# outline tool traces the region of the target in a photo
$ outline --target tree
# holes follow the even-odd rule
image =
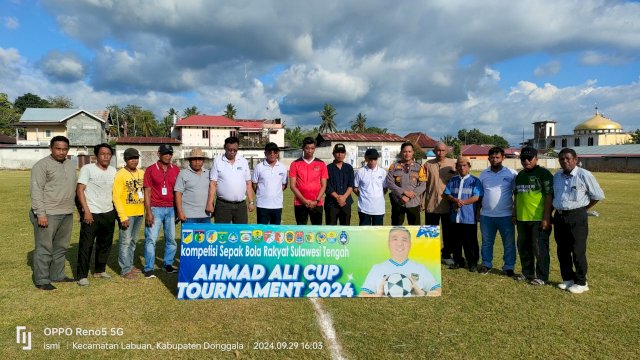
[[[460,153],[460,140],[455,137],[452,135],[448,134],[440,138],[440,142],[441,142],[453,148],[453,151],[448,154],[447,157],[453,158],[457,157]]]
[[[358,113],[355,120],[351,123],[351,130],[356,133],[366,133],[367,127],[366,129],[366,124],[367,118],[365,114],[359,113]]]
[[[334,120],[334,118],[337,114],[335,108],[330,104],[325,103],[322,111],[318,112],[322,120],[319,130],[321,133],[336,132],[337,130]]]
[[[636,129],[635,131],[631,133],[631,143],[636,144],[640,144],[640,129]]]
[[[317,127],[309,130],[302,129],[300,126],[296,126],[295,128],[285,131],[285,141],[289,147],[294,148],[301,148],[303,139],[306,137],[311,137],[315,138],[319,132]]]
[[[22,115],[27,108],[45,108],[49,107],[49,102],[46,100],[41,98],[37,95],[31,93],[27,93],[15,99],[14,104],[14,108]]]
[[[367,128],[366,129],[366,133],[377,134],[386,134],[388,133],[388,129],[386,128],[373,127],[369,127]]]
[[[183,118],[190,117],[188,116],[195,115],[200,115],[200,113],[196,106],[191,106],[193,107],[189,107],[183,110]]]
[[[226,106],[225,113],[224,111],[224,116],[230,119],[235,119],[236,113],[236,109],[233,104],[229,103]]]
[[[490,144],[495,146],[499,146],[505,148],[509,147],[509,144],[507,140],[501,136],[497,135],[488,135],[483,133],[475,128],[471,130],[462,129],[458,131],[458,140],[464,144]]]
[[[15,123],[19,121],[20,115],[14,108],[11,103],[8,99],[8,95],[4,93],[0,93],[0,134],[4,135],[15,136],[15,127],[11,126]]]
[[[47,97],[47,100],[50,108],[74,108],[75,106],[73,102],[70,98],[67,97],[62,95],[58,95],[60,96],[51,96]]]
[[[179,113],[174,108],[170,108],[167,112],[167,116],[164,117],[162,121],[159,125],[159,130],[160,136],[171,136],[171,128],[173,127],[174,123],[174,116],[179,118]]]

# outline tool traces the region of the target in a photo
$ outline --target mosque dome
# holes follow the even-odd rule
[[[622,126],[618,123],[607,118],[600,113],[596,110],[595,115],[587,120],[577,125],[574,129],[574,133],[597,132],[622,132]]]

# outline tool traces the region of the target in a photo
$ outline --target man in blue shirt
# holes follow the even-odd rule
[[[450,217],[454,264],[449,267],[451,269],[457,269],[465,266],[465,259],[461,256],[463,247],[469,272],[477,272],[477,264],[479,257],[479,249],[477,237],[476,204],[483,195],[483,191],[480,179],[468,173],[471,166],[468,157],[458,157],[456,164],[456,169],[458,174],[451,178],[447,184],[444,193],[445,198],[450,202]]]
[[[578,294],[589,290],[586,278],[587,270],[586,245],[588,234],[588,223],[587,210],[594,206],[598,201],[604,199],[604,193],[593,175],[588,171],[577,166],[578,160],[576,152],[569,148],[563,148],[558,155],[559,162],[562,169],[554,175],[553,182],[554,193],[553,204],[555,211],[553,222],[555,226],[554,233],[557,244],[557,253],[563,282],[558,284],[558,288]]]

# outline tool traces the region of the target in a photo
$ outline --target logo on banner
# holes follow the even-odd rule
[[[295,242],[298,244],[303,244],[304,242],[304,232],[300,231],[297,231],[295,234]]]
[[[211,244],[215,243],[217,240],[217,231],[213,230],[209,230],[211,231],[207,231],[206,236],[207,242]]]
[[[339,240],[342,245],[346,245],[348,242],[348,235],[346,231],[342,231],[340,234],[340,236]]]
[[[295,241],[295,233],[292,231],[289,231],[285,232],[285,239],[286,243],[291,244]]]
[[[333,244],[337,242],[337,234],[333,231],[329,231],[327,234],[327,239],[328,243],[332,243]]]
[[[315,241],[315,233],[313,232],[307,232],[305,237],[307,242],[310,243],[314,243]]]
[[[186,244],[190,244],[193,240],[193,230],[184,230],[183,232],[182,230],[183,236],[183,243]]]
[[[319,232],[316,237],[318,242],[318,243],[322,244],[326,242],[327,240],[327,234],[324,232]]]
[[[237,237],[235,234],[231,234],[233,235],[233,238],[231,238],[229,233],[227,232],[219,232],[218,235],[218,240],[220,244],[224,244],[228,241],[229,241],[233,243],[237,242]]]
[[[32,346],[31,337],[32,333],[29,331],[27,331],[26,326],[16,326],[16,343],[20,345],[23,345],[21,350],[32,350]]]
[[[251,241],[251,231],[240,231],[240,241],[243,243],[247,243]]]
[[[254,243],[258,244],[262,242],[263,240],[263,231],[261,230],[253,230],[252,235],[252,239]]]
[[[418,231],[416,236],[417,238],[424,237],[431,238],[435,238],[439,236],[439,227],[437,226],[421,226]]]
[[[194,232],[194,236],[195,240],[199,243],[203,243],[205,239],[205,231],[203,230],[195,230]]]

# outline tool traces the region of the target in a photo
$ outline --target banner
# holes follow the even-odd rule
[[[441,292],[440,245],[440,231],[438,226],[408,226],[404,227],[374,226],[365,227],[225,224],[182,224],[182,229],[177,299],[199,299],[337,297],[376,296],[402,297],[421,296],[439,296]]]

